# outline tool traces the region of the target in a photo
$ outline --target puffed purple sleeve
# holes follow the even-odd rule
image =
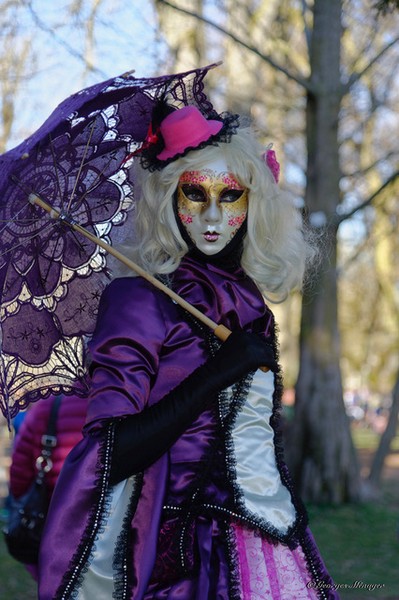
[[[151,388],[156,378],[159,362],[159,357],[165,337],[165,323],[159,301],[159,292],[153,288],[143,278],[124,278],[114,280],[105,290],[101,300],[95,333],[89,345],[91,360],[90,370],[92,379],[90,401],[88,411],[86,430],[104,420],[140,412],[147,404]]]

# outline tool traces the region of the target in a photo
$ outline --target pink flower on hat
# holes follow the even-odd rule
[[[276,157],[275,151],[270,148],[268,148],[262,156],[263,159],[270,170],[276,183],[278,183],[279,179],[280,171],[280,165]]]

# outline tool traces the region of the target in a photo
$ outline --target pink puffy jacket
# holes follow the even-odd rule
[[[35,462],[41,451],[41,438],[46,431],[53,398],[39,400],[28,408],[25,418],[15,439],[10,470],[10,491],[16,499],[26,492],[36,475]],[[53,450],[51,458],[53,463],[53,468],[46,476],[50,497],[65,459],[69,452],[82,439],[82,429],[85,422],[87,407],[87,399],[74,396],[67,396],[62,399],[59,409],[57,420],[57,445]]]

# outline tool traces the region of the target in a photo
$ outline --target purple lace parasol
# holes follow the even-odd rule
[[[65,220],[74,220],[95,235],[113,245],[119,242],[129,224],[134,206],[134,183],[126,156],[140,147],[148,131],[154,105],[163,98],[176,107],[195,103],[206,116],[214,110],[204,92],[203,79],[211,66],[175,75],[146,79],[137,79],[127,74],[88,88],[68,98],[57,108],[39,130],[17,147],[0,157],[0,331],[1,335],[0,382],[0,406],[8,421],[31,402],[55,393],[75,393],[83,395],[87,392],[87,377],[85,365],[85,342],[94,329],[99,298],[110,277],[107,252],[70,229]],[[36,194],[65,215],[64,221],[52,219],[40,208],[29,203],[29,194]]]

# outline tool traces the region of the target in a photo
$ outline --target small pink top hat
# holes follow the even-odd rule
[[[164,149],[156,157],[161,160],[166,160],[184,152],[188,148],[194,148],[211,137],[219,132],[223,126],[223,121],[207,120],[195,106],[186,106],[169,114],[161,123],[160,129],[165,145]]]

